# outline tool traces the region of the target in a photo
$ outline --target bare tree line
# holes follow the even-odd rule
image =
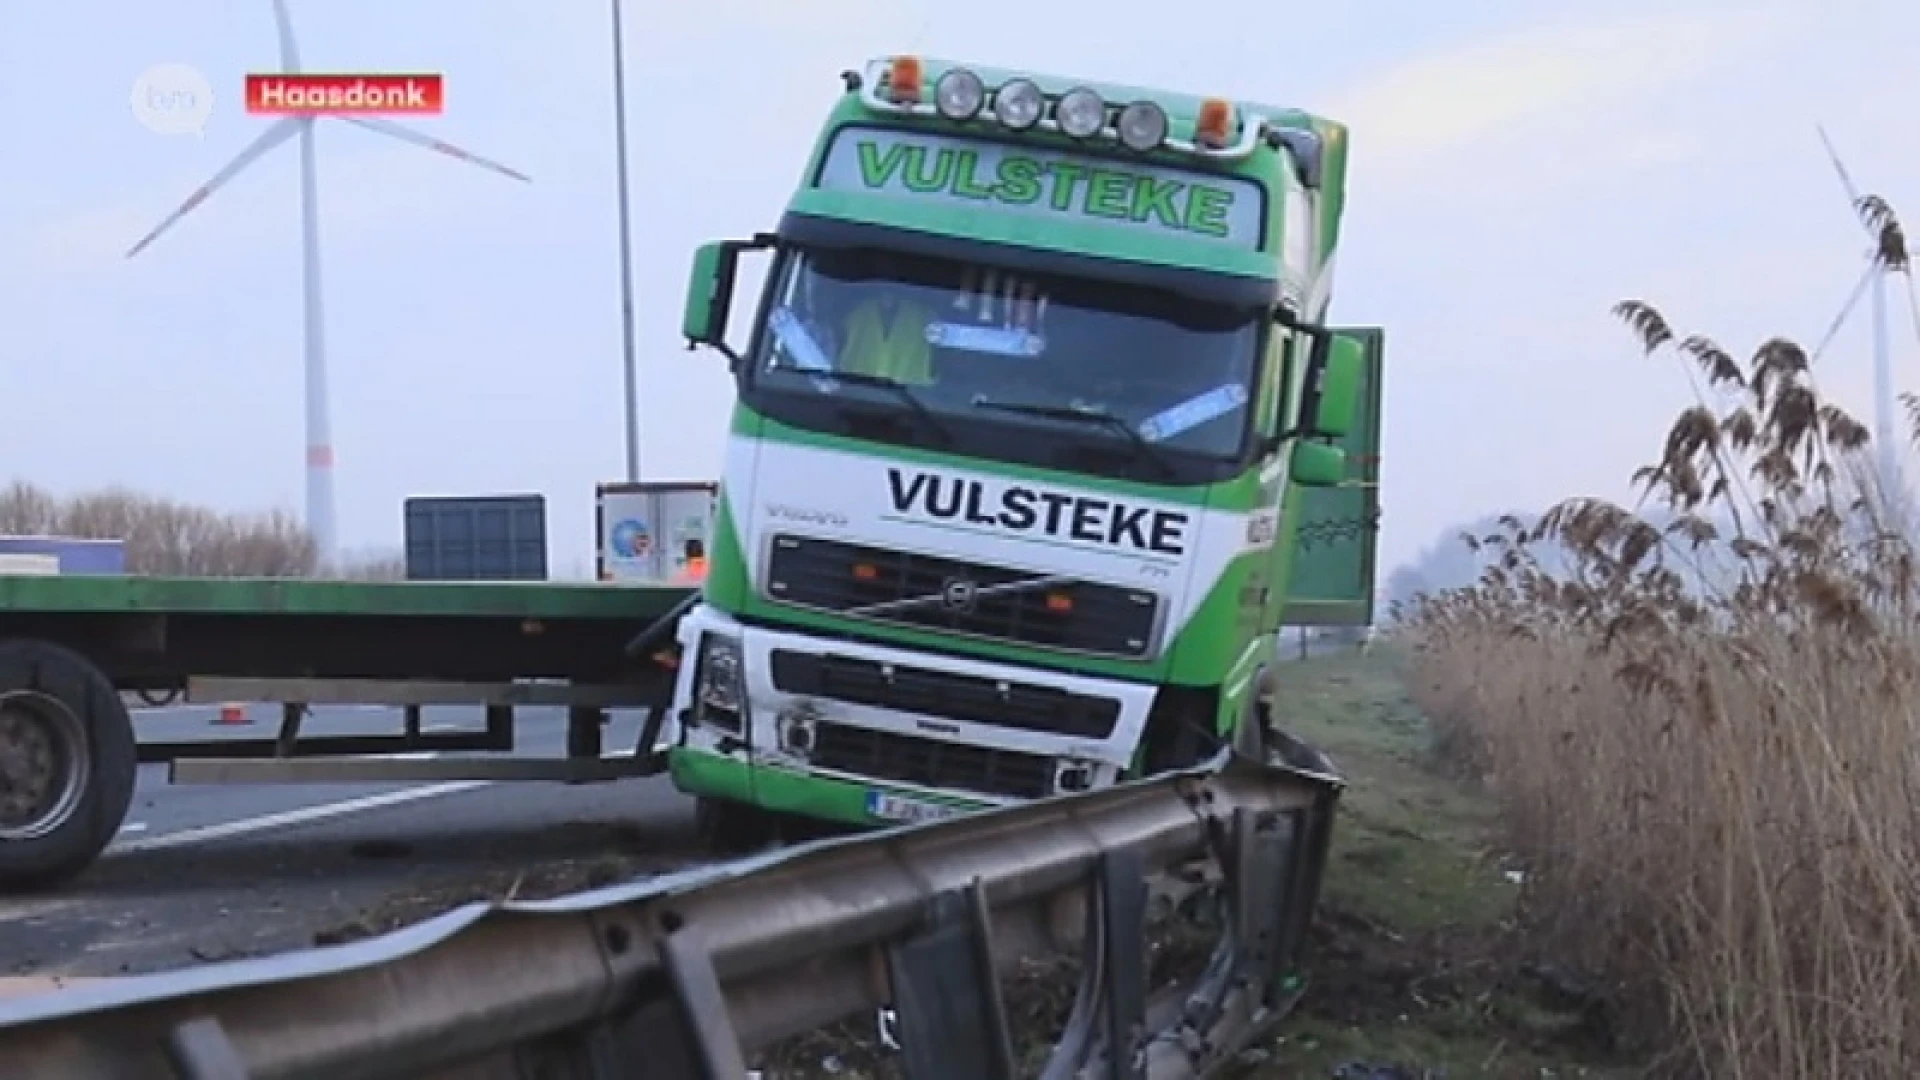
[[[228,513],[115,487],[65,498],[22,480],[0,491],[0,534],[121,540],[124,545],[126,571],[131,574],[212,577],[321,577],[366,580],[397,580],[404,577],[404,562],[397,555],[343,560],[335,567],[322,567],[314,541],[293,515],[282,511]]]

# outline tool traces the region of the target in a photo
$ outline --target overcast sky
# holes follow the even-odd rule
[[[1231,0],[1102,3],[703,0],[630,4],[627,32],[645,479],[715,477],[731,387],[718,356],[682,351],[676,333],[688,256],[695,244],[773,225],[846,67],[892,48],[1303,106],[1352,125],[1351,198],[1332,311],[1337,322],[1389,328],[1385,562],[1403,561],[1451,521],[1578,493],[1614,494],[1655,447],[1686,386],[1674,371],[1641,362],[1608,306],[1639,295],[1742,352],[1773,332],[1817,338],[1859,275],[1865,247],[1813,131],[1826,124],[1859,183],[1919,218],[1920,10],[1888,0],[1688,3],[1371,0],[1313,5]],[[547,495],[556,571],[588,565],[593,485],[623,473],[620,347],[607,5],[601,0],[290,0],[309,69],[444,71],[448,108],[419,127],[531,174],[526,186],[334,122],[322,126],[320,179],[341,544],[395,546],[406,495],[538,491]],[[267,0],[0,0],[0,127],[8,141],[0,187],[0,470],[65,492],[117,483],[232,509],[303,506],[297,168],[292,144],[259,163],[135,261],[124,250],[268,123],[238,111],[242,74],[277,62]],[[158,136],[134,122],[128,91],[143,69],[179,61],[206,71],[220,97],[204,138]],[[1822,386],[1867,418],[1868,334],[1861,318],[1823,361]],[[1911,387],[1915,337],[1896,294],[1898,382]]]

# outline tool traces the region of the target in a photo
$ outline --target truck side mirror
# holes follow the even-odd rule
[[[1366,372],[1366,346],[1349,335],[1313,328],[1305,331],[1313,335],[1313,346],[1308,365],[1299,417],[1299,428],[1302,433],[1330,438],[1342,438],[1351,431],[1356,419],[1360,395]]]
[[[715,347],[722,346],[730,308],[732,281],[737,264],[737,253],[725,242],[710,242],[700,246],[695,253],[688,282],[683,317],[682,332],[690,347],[702,344]]]
[[[777,245],[777,238],[768,234],[761,234],[748,241],[719,241],[706,243],[696,249],[690,272],[683,315],[682,332],[690,347],[704,345],[715,348],[734,360],[738,359],[725,341],[740,254],[746,251],[763,250]]]
[[[1324,443],[1302,440],[1293,446],[1289,464],[1289,479],[1300,486],[1321,488],[1336,487],[1345,481],[1347,469],[1346,456],[1344,449]]]

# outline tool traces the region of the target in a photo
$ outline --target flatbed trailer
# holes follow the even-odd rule
[[[364,582],[92,576],[0,576],[0,890],[59,882],[86,868],[116,835],[131,799],[138,763],[167,762],[173,782],[400,782],[464,779],[594,782],[662,771],[655,748],[672,690],[672,670],[651,659],[652,645],[671,646],[673,621],[692,603],[695,590],[600,583],[504,582]],[[274,737],[142,742],[123,694],[182,695],[191,702],[278,702],[283,708]],[[310,706],[348,703],[398,706],[402,719],[390,735],[310,735],[301,729]],[[566,757],[549,759],[513,758],[515,708],[522,706],[567,708]],[[481,731],[422,731],[419,711],[426,705],[480,705],[487,718]],[[607,752],[601,737],[609,708],[651,708],[636,747]]]

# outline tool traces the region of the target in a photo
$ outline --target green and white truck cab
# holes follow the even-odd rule
[[[1343,205],[1346,129],[1296,110],[898,56],[844,74],[845,86],[776,232],[702,247],[694,260],[683,333],[729,357],[738,387],[704,593],[676,628],[683,658],[665,732],[675,784],[698,797],[709,827],[740,837],[779,812],[868,826],[1083,790],[1204,759],[1227,741],[1256,748],[1266,726],[1256,702],[1292,597],[1309,596],[1309,622],[1370,620],[1381,351],[1379,331],[1336,331],[1324,325]],[[1294,581],[1302,510],[1314,497],[1352,501],[1353,520],[1319,547],[1313,580]],[[726,335],[740,259],[753,252],[770,258],[750,336],[736,346]]]

